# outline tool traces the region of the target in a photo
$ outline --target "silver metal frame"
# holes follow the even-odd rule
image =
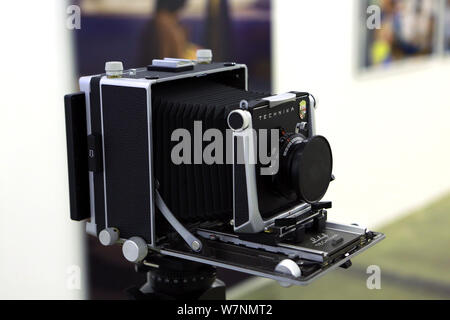
[[[90,221],[86,223],[86,232],[94,236],[97,236],[95,217],[95,201],[94,178],[94,173],[89,171],[89,183],[90,205]],[[90,108],[90,83],[93,76],[81,77],[79,81],[80,90],[85,93],[86,116],[87,126],[87,135],[92,134],[92,128]]]
[[[234,225],[234,231],[238,233],[254,233],[263,231],[267,227],[273,224],[276,219],[284,218],[301,214],[310,210],[311,206],[307,203],[303,203],[280,213],[267,220],[263,219],[260,213],[259,208],[256,180],[256,161],[257,143],[254,136],[252,116],[249,111],[243,110],[238,111],[249,120],[246,128],[235,130],[229,125],[233,132],[232,141],[232,147],[233,159],[236,159],[234,153],[236,141],[238,141],[237,148],[238,155],[243,155],[245,162],[245,167],[247,186],[247,193],[249,216],[249,220],[245,223],[238,226]],[[271,108],[284,103],[296,100],[296,95],[292,93],[285,93],[269,97],[262,99],[269,103]],[[315,116],[316,102],[313,96],[309,94],[311,118],[311,131],[314,136],[316,131],[315,126]],[[234,221],[236,221],[236,211],[234,206],[235,200],[235,163],[233,166],[233,213]]]

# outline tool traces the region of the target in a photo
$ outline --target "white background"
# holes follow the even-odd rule
[[[8,1],[0,21],[0,33],[3,45],[0,51],[1,62],[0,139],[0,298],[14,299],[19,298],[80,298],[84,296],[84,282],[86,274],[82,256],[81,224],[70,221],[68,196],[63,95],[75,90],[73,67],[71,56],[72,49],[66,24],[66,10],[65,1],[57,0],[47,1]],[[70,290],[66,283],[70,280],[68,273],[73,265],[81,267],[81,290]]]

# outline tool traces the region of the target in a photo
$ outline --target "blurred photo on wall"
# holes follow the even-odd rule
[[[362,66],[366,68],[375,66],[388,67],[398,62],[419,57],[428,57],[436,52],[437,37],[438,31],[439,5],[439,0],[367,0],[365,5],[360,6],[364,10],[363,15],[367,20],[366,11],[368,7],[374,5],[380,8],[380,23],[379,28],[361,28],[364,30],[363,41],[363,53]]]

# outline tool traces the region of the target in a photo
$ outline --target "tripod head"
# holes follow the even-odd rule
[[[140,300],[223,300],[226,298],[225,291],[225,284],[216,278],[216,268],[203,264],[155,254],[151,259],[152,263],[147,262],[136,265],[135,268],[137,272],[146,273],[147,277],[147,281],[142,287],[133,287],[127,290],[127,294],[133,299]]]

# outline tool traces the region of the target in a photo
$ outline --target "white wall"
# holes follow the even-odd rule
[[[82,252],[81,233],[82,226],[70,221],[69,214],[63,95],[74,90],[73,81],[74,76],[71,55],[72,49],[65,23],[66,11],[65,1],[55,0],[47,1],[3,1],[1,5],[3,14],[0,20],[0,32],[2,43],[0,54],[2,66],[0,110],[0,295],[2,299],[43,298],[84,298],[85,269]],[[71,266],[79,266],[81,270],[81,290],[72,290],[66,285],[69,280],[67,272]]]
[[[384,72],[379,71],[364,75],[357,74],[355,68],[358,59],[357,50],[357,0],[348,1],[302,0],[273,0],[273,24],[274,84],[276,93],[291,90],[306,90],[318,97],[318,133],[327,137],[332,145],[334,156],[334,172],[337,179],[332,185],[326,197],[333,201],[334,207],[329,214],[330,220],[354,222],[370,226],[386,223],[411,209],[424,204],[450,190],[450,57],[421,61],[413,61]]]

